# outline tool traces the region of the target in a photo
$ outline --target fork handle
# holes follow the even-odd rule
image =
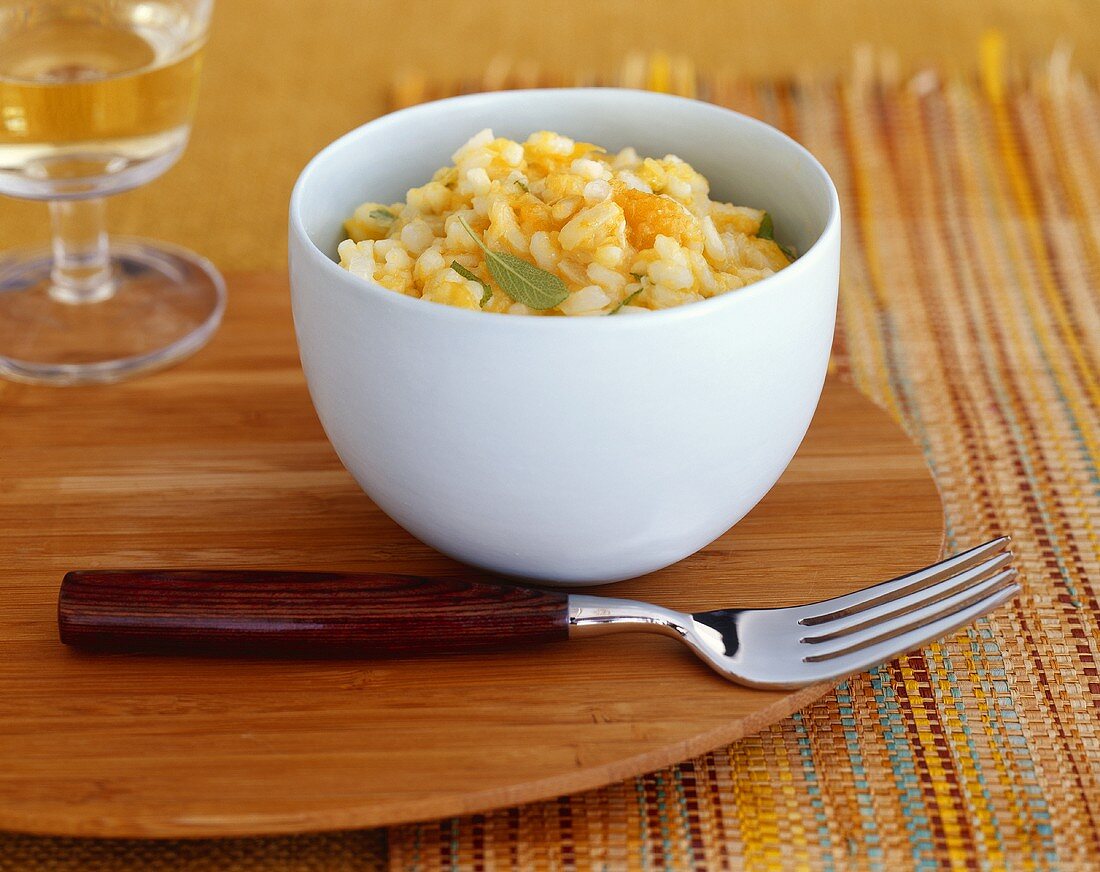
[[[69,572],[62,581],[57,608],[61,642],[82,648],[203,654],[320,657],[385,657],[424,653],[463,652],[520,646],[568,638],[568,596],[560,592],[513,585],[400,575],[262,571],[107,570]]]

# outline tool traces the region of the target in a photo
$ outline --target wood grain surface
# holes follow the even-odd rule
[[[0,829],[96,836],[196,836],[270,833],[368,826],[474,811],[582,790],[688,758],[766,726],[824,693],[822,685],[793,693],[748,690],[726,682],[669,639],[637,634],[541,645],[523,651],[375,662],[228,660],[78,652],[57,642],[57,588],[67,570],[174,566],[407,573],[468,578],[470,572],[415,540],[375,508],[340,465],[312,411],[296,355],[283,274],[231,275],[228,317],[212,345],[178,368],[117,386],[51,389],[0,382],[0,518],[5,565],[0,598]],[[745,521],[697,555],[669,569],[595,592],[640,598],[677,608],[784,605],[846,592],[936,560],[943,539],[939,496],[918,452],[888,417],[851,388],[831,381],[804,445],[779,484]]]

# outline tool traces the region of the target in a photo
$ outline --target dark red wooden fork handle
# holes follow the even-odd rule
[[[568,602],[565,593],[511,585],[398,575],[296,572],[133,570],[69,572],[62,582],[57,608],[61,642],[83,648],[227,655],[382,657],[437,652],[458,652],[508,647],[567,638]]]

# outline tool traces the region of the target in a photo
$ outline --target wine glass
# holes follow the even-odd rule
[[[225,303],[224,280],[207,260],[173,245],[137,239],[107,239],[103,197],[145,184],[171,167],[181,155],[189,138],[204,43],[214,0],[0,0],[0,195],[48,201],[53,233],[51,248],[0,252],[0,374],[19,381],[56,384],[111,382],[175,362],[199,349],[219,325]]]

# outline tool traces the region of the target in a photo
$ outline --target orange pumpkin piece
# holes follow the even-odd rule
[[[637,252],[652,248],[657,235],[665,235],[685,244],[697,236],[698,229],[690,213],[674,200],[623,186],[615,186],[613,200],[622,208],[626,222],[627,239]]]
[[[529,193],[527,193],[514,200],[513,207],[520,227],[528,239],[537,231],[548,231],[557,228],[551,213],[551,207],[540,199]]]

